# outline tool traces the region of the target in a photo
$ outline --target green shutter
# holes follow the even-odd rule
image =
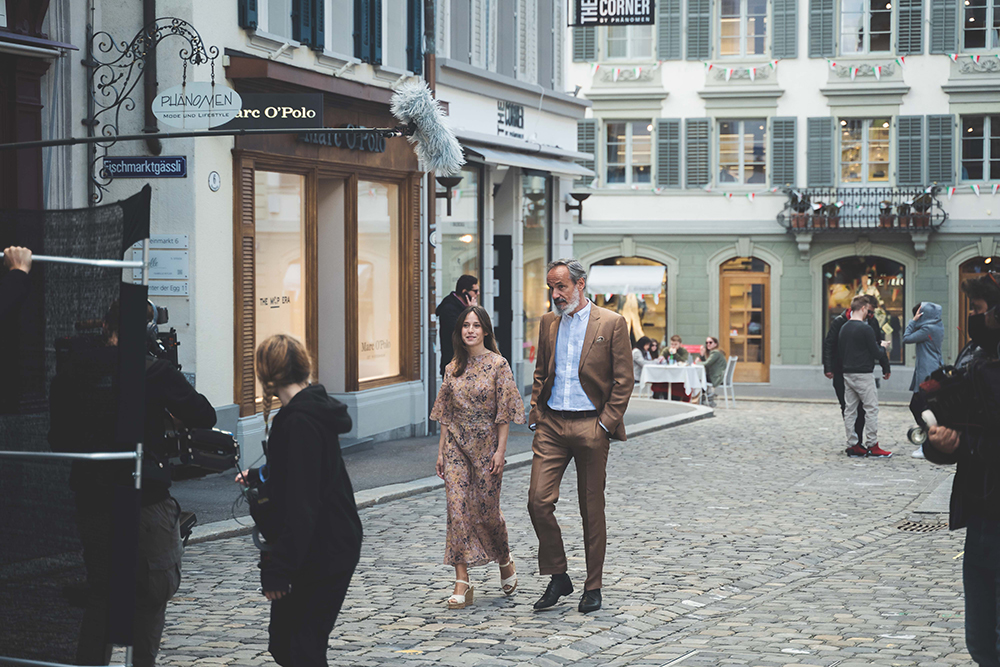
[[[899,116],[897,120],[897,185],[904,186],[917,186],[923,184],[922,156],[923,148],[923,116]]]
[[[807,119],[807,133],[808,137],[807,152],[807,187],[830,187],[834,185],[834,157],[833,152],[834,130],[834,117],[815,117]]]
[[[314,5],[314,17],[312,35],[313,35],[312,44],[313,50],[320,52],[325,51],[325,0],[311,0]]]
[[[241,28],[256,30],[258,25],[258,0],[239,0],[238,7],[238,23]]]
[[[835,0],[809,0],[809,58],[834,57],[836,52],[835,37]]]
[[[416,75],[422,75],[423,55],[422,47],[423,33],[423,0],[408,0],[408,39],[406,53],[407,53],[408,69]]]
[[[382,0],[371,0],[371,48],[372,56],[371,63],[375,65],[382,65]]]
[[[712,4],[711,0],[687,0],[687,60],[708,60],[711,56],[711,38]]]
[[[900,55],[906,56],[911,55],[919,55],[923,53],[923,44],[922,40],[923,30],[923,0],[897,0],[899,9],[897,25],[897,39],[896,52]]]
[[[677,188],[681,186],[680,171],[680,137],[681,123],[680,119],[658,119],[656,123],[657,154],[656,159],[656,186],[661,187]]]
[[[954,156],[954,131],[955,121],[953,115],[931,115],[927,117],[928,151],[928,180],[933,183],[944,184],[953,183],[955,179]]]
[[[596,27],[573,27],[573,62],[593,62],[597,60],[597,48]]]
[[[577,152],[588,153],[593,156],[596,152],[597,134],[597,127],[598,121],[594,119],[578,120],[577,145]],[[588,160],[578,160],[577,163],[586,168],[596,172],[595,165],[595,160],[592,158]],[[575,186],[580,187],[588,187],[593,180],[593,177],[583,177],[575,181]]]
[[[354,5],[354,25],[355,57],[359,59],[363,62],[372,62],[371,43],[371,27],[370,0],[355,0]]]
[[[952,53],[958,50],[958,25],[959,7],[958,0],[930,0],[930,17],[931,21],[930,34],[930,54],[941,54]]]
[[[657,43],[658,60],[678,60],[682,58],[682,9],[681,0],[659,0],[658,8]]]
[[[686,187],[691,188],[702,187],[709,184],[710,180],[710,118],[698,118],[696,119],[686,119],[685,124]]]
[[[313,24],[314,26],[314,5],[313,0],[292,0],[292,38],[304,45],[310,46],[314,46]]]
[[[773,118],[771,122],[771,187],[796,186],[796,134],[797,120],[793,117]]]
[[[797,0],[773,0],[773,29],[772,54],[774,58],[793,59],[797,57]]]

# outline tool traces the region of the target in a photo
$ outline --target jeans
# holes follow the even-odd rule
[[[846,408],[844,377],[842,373],[834,373],[833,384],[841,409],[842,416]],[[857,417],[855,423],[855,431],[859,442],[863,441],[865,424],[865,414],[863,406],[859,404]]]
[[[860,438],[856,431],[856,418],[859,409],[862,405],[866,415],[865,441],[864,446],[869,449],[878,444],[878,407],[877,394],[874,377],[868,373],[849,373],[844,375],[845,387],[845,406],[844,415],[845,428],[849,447],[859,444]]]
[[[1000,628],[998,624],[1000,596],[1000,521],[972,517],[968,523],[963,566],[963,580],[965,596],[966,628],[966,640],[968,651],[975,662],[982,667],[1000,667]]]

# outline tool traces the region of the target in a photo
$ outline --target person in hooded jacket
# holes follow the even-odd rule
[[[903,343],[916,345],[916,356],[915,369],[909,390],[915,394],[919,393],[919,385],[927,379],[932,372],[943,365],[942,350],[944,329],[941,316],[942,310],[940,305],[932,302],[922,302],[915,307],[913,318],[907,325],[902,338]],[[911,409],[918,424],[922,424],[918,410],[916,401],[911,401]],[[913,458],[923,458],[922,447],[913,452]]]
[[[262,491],[273,505],[271,529],[265,536],[269,550],[263,551],[260,566],[262,591],[271,603],[268,649],[276,662],[284,667],[327,666],[326,653],[329,639],[360,556],[363,528],[355,505],[353,489],[340,451],[338,435],[350,431],[352,424],[345,405],[330,397],[322,384],[309,385],[313,366],[304,345],[292,336],[278,334],[263,341],[256,351],[256,371],[264,393],[264,416],[267,423],[273,396],[278,398],[282,406],[269,429],[266,466],[241,472],[236,481],[245,484],[262,482]]]

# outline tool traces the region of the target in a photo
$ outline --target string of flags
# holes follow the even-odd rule
[[[893,63],[879,64],[867,64],[864,63],[856,65],[849,65],[849,71],[852,82],[863,71],[871,71],[874,75],[876,80],[880,80],[883,73],[885,73],[887,67]],[[902,69],[905,69],[905,56],[899,56],[894,59],[894,63]],[[839,64],[835,60],[827,59],[828,64],[831,70],[835,70]]]
[[[972,61],[976,63],[980,63],[982,58],[996,57],[996,58],[1000,59],[1000,53],[991,55],[989,54],[968,54],[968,58]],[[957,63],[960,58],[962,57],[961,54],[953,53],[949,53],[949,57],[952,61]]]
[[[736,71],[742,71],[746,72],[751,81],[755,81],[756,76],[758,71],[768,68],[772,70],[776,69],[779,60],[775,59],[765,64],[743,67],[724,67],[712,62],[703,62],[706,73],[712,71],[717,68],[725,70],[725,79],[728,83]]]
[[[779,187],[772,187],[768,189],[748,192],[737,192],[722,190],[718,190],[711,185],[704,185],[701,189],[708,193],[718,193],[730,200],[736,197],[745,198],[752,204],[758,195],[771,194],[777,193],[780,189]],[[676,193],[676,189],[655,186],[649,190],[658,195],[668,191]],[[982,188],[981,184],[970,184],[969,189],[978,196],[981,196]],[[991,193],[995,197],[1000,191],[1000,181],[990,185]],[[957,190],[956,186],[951,186],[945,190],[949,201]],[[645,190],[641,186],[634,184],[630,188],[635,191]],[[838,201],[833,204],[839,208],[845,207],[845,201]],[[813,210],[820,208],[822,204],[812,203]],[[858,205],[851,207],[859,211],[863,210],[863,206]],[[930,186],[923,191],[930,194],[934,188]],[[801,197],[803,193],[793,190],[794,195]]]
[[[633,72],[635,80],[639,80],[643,71],[657,71],[662,65],[663,61],[658,61],[652,68],[639,66],[629,67],[611,67],[597,63],[591,63],[591,77],[595,76],[601,69],[611,69],[613,81],[617,82],[621,76],[623,72]]]

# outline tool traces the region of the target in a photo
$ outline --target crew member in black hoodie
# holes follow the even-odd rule
[[[440,373],[443,378],[445,374],[445,369],[454,357],[454,351],[452,337],[460,315],[469,306],[478,305],[480,293],[479,281],[477,277],[467,274],[461,276],[458,280],[454,291],[445,297],[436,307],[435,312],[439,320],[438,327],[440,335]]]
[[[866,321],[871,306],[866,296],[858,295],[851,302],[851,318],[840,329],[838,340],[838,354],[844,377],[846,406],[844,418],[848,442],[847,455],[854,457],[873,457],[888,458],[892,453],[879,448],[877,439],[878,417],[878,399],[873,371],[876,361],[882,366],[884,380],[890,378],[890,368],[885,348],[879,345],[874,334]],[[865,444],[863,446],[856,431],[856,414],[859,403],[863,404],[866,412]]]
[[[260,566],[263,593],[272,603],[269,631],[269,650],[276,662],[284,667],[310,667],[327,665],[326,652],[329,638],[360,556],[362,527],[355,503],[352,486],[340,451],[338,435],[352,429],[346,406],[330,397],[322,385],[309,385],[313,367],[303,343],[288,335],[274,335],[262,342],[256,351],[256,371],[264,392],[264,416],[267,423],[272,397],[277,396],[282,406],[269,430],[266,467],[241,472],[236,481],[243,483],[255,479],[263,482],[262,492],[274,506],[270,513],[274,518],[264,535],[271,550],[263,551]]]

